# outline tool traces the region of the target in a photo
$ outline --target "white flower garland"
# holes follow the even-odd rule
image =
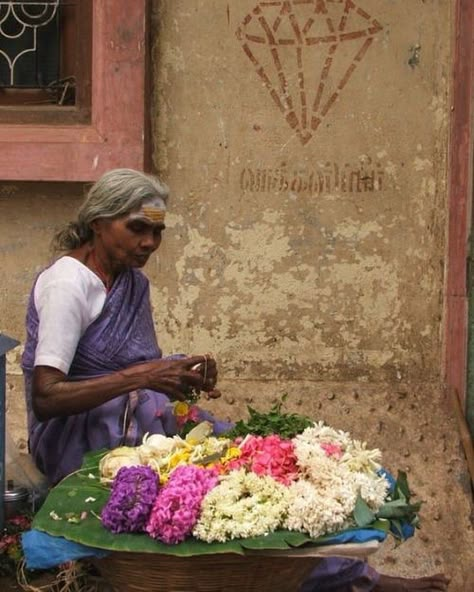
[[[349,525],[348,518],[355,504],[355,497],[352,490],[341,483],[336,487],[336,479],[330,492],[316,487],[310,481],[300,480],[293,483],[290,487],[290,496],[288,514],[285,527],[291,530],[307,532],[311,537],[316,538],[327,533],[343,529]]]
[[[259,476],[244,469],[233,471],[225,476],[217,486],[206,495],[201,506],[201,514],[193,532],[194,536],[208,542],[218,541],[223,542],[230,539],[258,536],[274,531],[280,527],[285,519],[288,505],[289,489],[268,476]]]
[[[303,478],[293,483],[290,488],[290,497],[286,527],[291,530],[305,531],[315,538],[353,525],[352,516],[358,495],[376,512],[384,502],[389,486],[385,478],[377,474],[381,452],[377,449],[367,449],[365,443],[352,440],[347,433],[330,428],[319,422],[294,438],[295,452]]]

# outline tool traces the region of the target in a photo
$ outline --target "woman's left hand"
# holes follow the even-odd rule
[[[202,390],[206,392],[210,393],[215,390],[217,382],[217,378],[218,374],[216,360],[209,356],[205,354],[203,362],[193,367],[193,370],[200,373],[203,378]]]

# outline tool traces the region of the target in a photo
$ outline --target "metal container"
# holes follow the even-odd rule
[[[23,486],[14,486],[14,483],[9,482],[4,493],[4,506],[5,518],[8,519],[18,515],[20,515],[31,510],[31,502],[29,489]]]

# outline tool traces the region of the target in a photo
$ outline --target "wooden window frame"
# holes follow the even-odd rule
[[[459,396],[462,408],[466,408],[466,391],[468,339],[468,308],[467,269],[469,254],[469,235],[471,230],[473,152],[474,134],[473,130],[474,118],[474,5],[471,0],[456,0],[455,7],[452,83],[451,122],[449,157],[449,189],[446,272],[445,291],[443,373],[445,385]]]
[[[92,57],[90,122],[56,123],[24,123],[18,124],[0,123],[0,179],[18,181],[94,181],[110,168],[127,167],[142,170],[149,170],[147,124],[145,117],[147,110],[147,74],[148,32],[147,27],[149,4],[148,0],[133,0],[133,11],[128,0],[94,0],[92,10]]]

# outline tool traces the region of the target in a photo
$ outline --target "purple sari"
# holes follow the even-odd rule
[[[105,448],[110,449],[123,445],[139,445],[145,433],[172,435],[176,434],[177,427],[169,399],[165,394],[146,389],[123,394],[89,411],[66,417],[59,417],[39,422],[32,411],[32,380],[39,322],[32,291],[28,306],[26,323],[27,337],[22,363],[24,375],[28,420],[29,446],[31,454],[37,466],[53,484],[80,467],[85,452]],[[79,342],[68,376],[68,380],[78,380],[106,375],[135,364],[163,357],[157,342],[151,311],[148,279],[139,271],[131,269],[119,275],[107,297],[101,314],[88,328]],[[219,434],[228,429],[230,424],[218,421],[202,410],[200,419],[209,419],[214,425],[214,433]]]

